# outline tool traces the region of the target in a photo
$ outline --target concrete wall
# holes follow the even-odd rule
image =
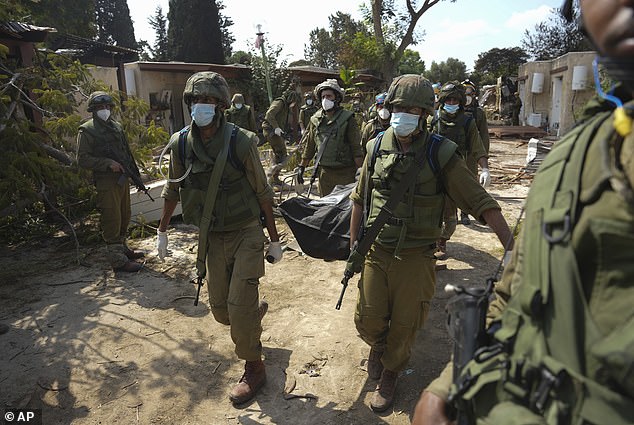
[[[553,60],[532,62],[524,64],[519,67],[518,75],[520,99],[522,100],[522,109],[520,113],[521,124],[528,125],[533,125],[533,119],[537,118],[537,114],[541,115],[538,126],[544,128],[552,135],[562,135],[573,128],[583,106],[595,93],[592,72],[592,62],[595,56],[595,52],[571,52]],[[573,74],[576,66],[585,67],[585,87],[578,90],[572,90]],[[532,93],[533,85],[538,73],[543,74],[543,87],[541,93]],[[578,68],[577,73],[582,69]]]

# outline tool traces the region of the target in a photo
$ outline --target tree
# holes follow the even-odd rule
[[[36,25],[53,27],[56,28],[59,34],[71,34],[86,38],[92,38],[96,35],[95,16],[95,4],[91,1],[87,2],[84,0],[42,0],[38,2],[34,1],[20,1],[21,9],[17,9],[8,16],[19,21],[32,23]],[[54,38],[50,36],[47,44],[52,42]],[[4,9],[4,5],[0,9]]]
[[[594,50],[578,26],[579,12],[578,2],[574,2],[573,9],[573,20],[570,22],[563,18],[557,9],[552,9],[551,14],[546,21],[541,22],[535,26],[532,32],[525,30],[524,37],[521,42],[524,49],[530,56],[534,60],[549,60],[560,56],[568,52]]]
[[[167,21],[160,6],[156,6],[155,15],[149,18],[148,21],[151,26],[154,30],[156,34],[155,42],[153,46],[149,48],[151,55],[151,59],[154,61],[169,61],[170,59],[168,47],[169,47],[167,32]]]
[[[397,67],[397,72],[399,75],[408,74],[423,74],[425,71],[425,63],[421,59],[419,53],[410,49],[406,49],[403,54],[401,58]]]
[[[134,29],[127,2],[127,0],[95,0],[95,11],[97,30],[97,40],[101,42],[134,49],[139,48],[134,34]]]
[[[225,57],[222,44],[222,32],[219,24],[220,22],[219,9],[215,0],[169,0],[168,20],[169,22],[168,31],[170,57],[174,60],[192,62],[224,64]]]
[[[221,30],[222,38],[222,46],[224,54],[225,59],[231,57],[232,53],[232,44],[236,41],[229,29],[230,26],[234,23],[232,19],[225,16],[222,12],[225,6],[221,0],[217,0],[216,3],[218,7],[219,15],[219,26]]]
[[[527,53],[520,47],[514,47],[512,48],[494,48],[478,55],[478,59],[475,61],[474,72],[470,78],[477,81],[479,85],[486,84],[494,84],[499,76],[517,76],[517,71],[519,66],[527,61],[529,57]]]
[[[273,98],[279,97],[287,90],[291,87],[291,76],[287,66],[286,60],[281,60],[278,64],[278,60],[281,56],[282,46],[278,45],[267,45],[266,52],[266,63],[268,67],[271,85],[271,89]],[[265,111],[269,108],[269,103],[266,85],[266,74],[264,65],[265,63],[259,51],[256,51],[254,47],[251,53],[251,78],[249,82],[249,91],[253,97],[255,109],[258,111]]]
[[[307,60],[311,62],[314,66],[326,68],[336,68],[338,64],[337,56],[338,52],[338,47],[331,35],[329,31],[323,28],[314,28],[309,35],[309,43],[305,48],[304,55]]]
[[[419,19],[432,7],[442,0],[424,0],[420,8],[416,9],[416,0],[405,0],[405,8],[396,6],[396,0],[371,0],[370,18],[373,26],[375,39],[381,54],[381,66],[380,70],[385,80],[390,81],[395,74],[398,65],[407,47],[417,43],[422,36],[415,31]],[[457,0],[449,0],[453,3]]]
[[[424,73],[425,77],[431,81],[444,83],[453,80],[463,81],[467,75],[466,70],[467,68],[465,63],[455,58],[448,58],[446,61],[438,63],[432,62],[429,70]]]

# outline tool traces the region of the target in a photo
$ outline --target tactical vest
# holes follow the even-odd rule
[[[345,140],[347,130],[348,120],[353,116],[352,112],[344,109],[340,109],[335,112],[331,121],[323,111],[311,117],[311,121],[316,128],[315,143],[318,151],[322,143],[326,143],[324,152],[319,165],[325,167],[339,168],[348,167],[354,165],[354,160],[352,154],[352,148],[349,142]]]
[[[395,256],[403,248],[427,247],[435,243],[441,232],[442,218],[445,197],[440,179],[439,173],[455,153],[456,145],[447,139],[439,138],[440,142],[432,145],[430,133],[425,132],[412,143],[410,150],[404,154],[399,150],[391,127],[384,132],[383,136],[368,143],[368,152],[372,152],[369,169],[372,190],[369,212],[366,227],[370,227],[390,197],[391,189],[398,184],[413,162],[416,153],[422,149],[427,150],[427,160],[401,201],[393,211],[393,216],[383,227],[376,240],[383,247],[395,250]],[[434,171],[433,166],[439,168]]]
[[[502,316],[501,327],[494,335],[494,344],[481,349],[461,373],[459,383],[451,388],[454,395],[473,411],[478,424],[507,423],[503,418],[513,418],[513,424],[599,424],[622,425],[634,423],[634,284],[634,202],[632,190],[614,158],[620,148],[608,145],[615,137],[610,112],[596,115],[588,124],[574,130],[551,151],[535,176],[526,208],[526,217],[517,254],[517,270],[511,282],[513,294]],[[591,265],[577,263],[577,254],[589,249],[589,244],[597,253]],[[591,241],[573,239],[573,231],[581,217]],[[596,267],[596,271],[586,276],[580,274],[580,265],[587,268]],[[594,182],[593,186],[581,189],[582,176],[584,182]],[[581,215],[582,210],[592,211],[592,215]]]
[[[176,158],[182,161],[186,168],[192,167],[190,172],[180,185],[180,196],[183,214],[183,221],[188,224],[199,225],[207,195],[207,190],[215,161],[219,154],[225,136],[224,132],[231,132],[235,125],[226,122],[223,132],[215,135],[211,142],[205,145],[198,136],[188,130],[185,140],[185,158]],[[235,161],[228,158],[224,168],[211,219],[210,231],[230,231],[237,230],[260,216],[260,207],[254,192],[245,174],[244,169],[237,165]],[[235,144],[235,150],[229,147],[230,153],[233,151],[242,165],[251,148],[252,142],[243,129],[238,128],[236,134],[229,143]]]
[[[110,120],[110,125],[99,122],[95,123],[95,119],[90,119],[79,126],[80,131],[84,131],[89,134],[94,141],[91,147],[93,156],[115,159],[115,157],[121,161],[125,162],[123,165],[132,170],[137,168],[133,160],[129,151],[123,130],[120,124],[114,121]],[[99,172],[94,173],[99,174]]]
[[[302,114],[304,128],[308,128],[308,125],[310,121],[310,119],[314,113],[316,113],[318,109],[314,104],[312,105],[308,105],[304,104],[300,109],[300,111]]]
[[[471,117],[464,113],[459,113],[454,122],[443,118],[443,112],[440,110],[440,117],[435,119],[432,125],[433,130],[457,144],[459,153],[465,158],[467,157],[471,150],[468,138],[467,139],[469,127],[472,117]]]
[[[245,129],[249,129],[250,121],[249,123],[250,113],[250,105],[244,105],[239,110],[232,105],[229,109],[227,109],[225,114],[227,121],[235,124],[240,127]]]

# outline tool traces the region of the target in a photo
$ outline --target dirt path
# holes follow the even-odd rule
[[[261,294],[271,306],[263,322],[263,341],[269,381],[255,401],[236,409],[227,399],[228,391],[242,373],[242,365],[235,356],[227,328],[213,321],[204,289],[200,305],[193,307],[194,286],[190,280],[194,269],[196,233],[182,224],[169,231],[171,255],[163,264],[154,257],[154,238],[133,241],[135,247],[150,252],[145,268],[136,275],[113,274],[108,269],[100,249],[82,249],[87,265],[76,265],[74,249],[65,237],[25,249],[2,248],[0,252],[0,324],[8,325],[8,331],[0,335],[0,400],[4,407],[43,408],[44,424],[338,424],[410,424],[411,413],[422,388],[437,375],[450,355],[451,345],[445,329],[444,305],[448,298],[442,289],[447,283],[482,282],[496,269],[502,250],[493,233],[485,225],[460,226],[449,244],[448,270],[438,273],[437,291],[429,320],[419,333],[410,364],[401,374],[394,408],[379,416],[369,410],[369,402],[375,383],[368,381],[365,369],[368,347],[357,337],[353,322],[357,277],[351,280],[341,311],[335,310],[344,263],[319,261],[288,250],[281,263],[267,266],[266,275],[261,281]],[[512,168],[521,166],[526,150],[520,141],[493,141],[491,162],[494,179],[490,192],[499,199],[508,222],[514,224],[527,190],[527,180],[502,185],[500,164]],[[293,236],[279,219],[287,241]]]

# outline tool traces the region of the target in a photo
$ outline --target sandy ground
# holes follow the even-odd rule
[[[43,408],[43,424],[338,424],[409,424],[413,408],[422,389],[439,373],[451,353],[451,342],[446,332],[444,306],[449,296],[442,290],[447,283],[484,283],[498,265],[502,250],[494,234],[484,225],[460,226],[449,244],[448,270],[438,272],[436,293],[430,317],[418,336],[410,363],[400,375],[394,407],[377,416],[368,406],[376,383],[368,379],[366,371],[368,348],[357,336],[353,323],[358,277],[352,279],[340,311],[335,310],[345,262],[325,262],[288,250],[280,264],[266,264],[266,276],[260,280],[261,295],[271,306],[263,321],[263,343],[269,381],[255,400],[236,409],[226,396],[243,371],[243,365],[234,354],[228,328],[214,321],[208,307],[205,287],[198,307],[192,306],[196,288],[192,282],[197,238],[194,228],[177,223],[169,233],[171,254],[163,263],[156,258],[153,237],[131,241],[131,245],[148,253],[145,266],[138,274],[116,274],[109,270],[100,247],[81,247],[82,265],[78,265],[73,244],[66,235],[27,246],[0,248],[0,325],[5,325],[0,336],[0,401],[5,408]],[[531,179],[512,179],[514,170],[519,169],[526,154],[526,144],[519,140],[493,140],[490,162],[494,180],[489,192],[498,199],[509,224],[514,225]],[[281,217],[278,222],[286,243],[294,239]]]

